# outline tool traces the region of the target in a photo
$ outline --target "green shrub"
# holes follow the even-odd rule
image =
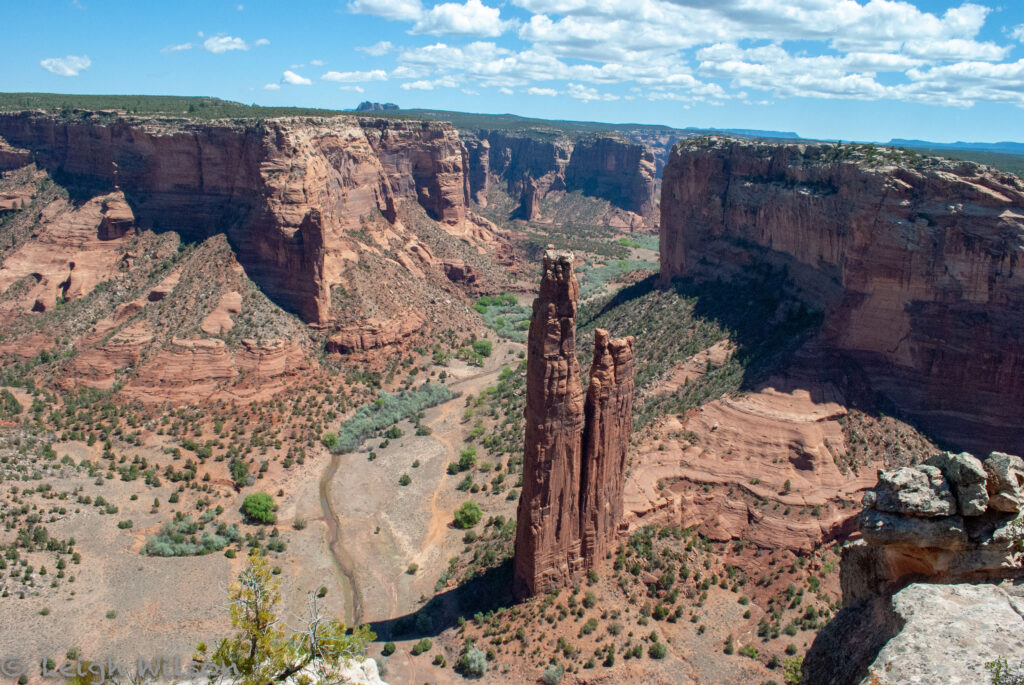
[[[648,649],[648,654],[650,658],[659,660],[664,658],[667,654],[667,648],[659,641],[651,644]]]
[[[459,658],[454,669],[467,678],[480,678],[486,673],[487,667],[487,663],[486,654],[478,648],[474,647],[468,647]]]
[[[0,390],[0,416],[7,418],[11,418],[21,413],[22,409],[21,405],[10,391],[5,388]]]
[[[542,682],[546,685],[559,685],[562,679],[564,673],[564,669],[561,665],[555,664],[550,664],[544,671],[541,678]]]
[[[322,436],[321,441],[324,446],[330,450],[333,450],[338,444],[338,438],[337,434],[332,432],[328,432]]]
[[[171,557],[178,556],[199,556],[222,550],[229,544],[240,541],[243,537],[236,525],[219,524],[215,533],[204,531],[199,533],[201,524],[188,515],[184,516],[179,517],[164,523],[157,534],[149,537],[140,552],[149,556]]]
[[[452,392],[446,385],[425,383],[418,388],[397,394],[383,393],[374,401],[358,408],[353,416],[342,424],[338,433],[338,442],[333,451],[348,452],[356,450],[365,440],[372,437],[380,431],[405,419],[412,419],[422,410],[435,406],[452,398]]]
[[[404,486],[408,486],[412,481],[411,477],[407,474],[402,474],[398,481],[399,485]]]
[[[390,641],[385,643],[382,649],[382,655],[386,657],[392,655],[396,650],[396,646],[394,642]]]
[[[493,350],[493,343],[489,340],[478,339],[472,343],[473,351],[480,355],[480,356],[487,357],[491,355]]]
[[[454,518],[456,526],[463,529],[467,529],[473,527],[479,522],[483,515],[482,511],[477,503],[471,500],[466,500],[454,514]]]
[[[421,638],[412,648],[412,654],[417,656],[428,651],[432,648],[432,641],[428,638]]]
[[[129,519],[127,520],[123,520],[117,523],[119,529],[129,529],[133,527],[133,521]]]
[[[250,521],[265,524],[273,523],[276,518],[274,513],[276,506],[272,497],[266,493],[251,493],[245,497],[241,509],[244,516]]]

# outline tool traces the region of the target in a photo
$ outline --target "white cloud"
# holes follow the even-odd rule
[[[357,50],[364,52],[372,56],[381,56],[391,51],[394,47],[390,41],[381,41],[371,46],[354,48]]]
[[[568,83],[568,87],[567,91],[570,96],[581,101],[586,102],[601,100],[608,101],[619,100],[618,96],[606,93],[600,93],[594,88],[575,83]]]
[[[1020,42],[1024,43],[1024,23],[1013,28],[1009,33],[1010,37]]]
[[[267,83],[263,88],[268,91],[276,91],[280,90],[280,85],[276,83]]]
[[[205,40],[203,44],[203,48],[211,53],[220,54],[230,51],[237,50],[248,50],[249,48],[244,39],[225,35],[213,36]]]
[[[238,4],[236,9],[240,12],[243,11],[244,11],[244,5],[240,4]]]
[[[436,5],[421,16],[410,32],[416,34],[444,34],[465,36],[488,37],[498,36],[516,23],[512,21],[501,21],[500,10],[483,5],[480,0],[468,0],[463,4],[449,2]]]
[[[269,45],[270,43],[269,39],[263,38],[259,38],[261,39],[256,40],[253,45],[256,46],[262,46]]]
[[[355,82],[378,81],[387,80],[388,76],[386,71],[382,70],[372,70],[370,71],[355,71],[347,72],[329,71],[321,76],[322,80],[333,82]]]
[[[290,70],[285,70],[282,77],[282,82],[294,85],[311,85],[312,81]]]
[[[514,95],[515,91],[510,88],[506,87],[502,87],[498,89],[500,93],[507,95]]]
[[[340,86],[338,90],[345,91],[349,91],[361,93],[365,93],[365,89],[360,86],[354,85],[348,86]]]
[[[183,51],[191,50],[193,46],[190,42],[179,44],[166,46],[160,51],[165,54],[176,52]]]
[[[323,60],[315,59],[310,61],[310,65],[319,67],[325,65],[325,63]]]
[[[420,0],[352,0],[348,5],[349,11],[359,14],[370,14],[393,20],[402,20],[415,21],[421,16],[423,9]]]
[[[69,55],[62,58],[51,58],[43,59],[40,63],[43,68],[55,74],[63,76],[76,76],[82,71],[91,66],[91,59],[87,56],[75,56]]]
[[[458,87],[459,84],[454,80],[448,77],[444,77],[436,80],[421,80],[404,83],[400,86],[404,90],[433,90],[439,87]]]
[[[539,96],[558,96],[558,91],[554,89],[548,88],[531,87],[525,90],[527,94]]]

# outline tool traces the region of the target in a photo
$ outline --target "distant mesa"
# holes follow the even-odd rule
[[[368,101],[364,101],[357,106],[356,111],[362,112],[371,111],[396,111],[400,109],[400,107],[393,103],[380,103]]]

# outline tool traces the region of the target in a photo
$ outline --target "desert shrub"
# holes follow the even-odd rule
[[[7,388],[0,389],[0,416],[8,418],[16,416],[22,412],[22,408],[20,404],[14,396]]]
[[[454,514],[454,518],[456,526],[463,529],[467,529],[476,525],[482,517],[482,511],[477,503],[471,500],[466,500]]]
[[[428,638],[423,638],[413,646],[411,651],[413,655],[419,655],[428,651],[432,648],[432,641]]]
[[[229,526],[223,523],[218,526],[215,533],[204,531],[200,534],[200,524],[188,514],[164,523],[157,534],[148,538],[140,552],[149,556],[171,557],[178,556],[194,556],[203,555],[222,550],[228,545],[241,540],[242,536],[236,524]]]
[[[123,520],[117,523],[119,529],[129,529],[133,527],[133,521],[129,519],[127,520]]]
[[[472,343],[473,351],[480,355],[480,356],[487,357],[491,355],[493,350],[493,344],[491,340],[478,339]]]
[[[648,649],[648,654],[651,659],[663,659],[667,654],[667,649],[662,642],[659,641],[652,643]]]
[[[265,524],[273,523],[276,518],[274,513],[276,506],[272,497],[266,493],[251,493],[244,498],[241,510],[244,516],[250,521]]]
[[[418,388],[397,394],[383,393],[374,401],[358,408],[353,416],[342,424],[338,433],[338,442],[333,451],[347,452],[354,451],[367,439],[402,420],[413,418],[421,411],[451,399],[452,393],[445,385],[425,383]]]
[[[407,474],[402,474],[398,481],[400,486],[408,486],[412,481],[411,477]]]
[[[546,685],[557,685],[561,682],[564,672],[564,668],[557,664],[550,664],[544,671],[541,678],[542,682]]]
[[[486,654],[478,648],[474,647],[468,647],[462,654],[456,663],[455,670],[467,678],[480,678],[486,673],[487,667],[487,663]]]
[[[333,450],[337,446],[338,442],[338,438],[337,434],[332,432],[328,432],[322,436],[321,441],[324,446],[330,450]]]
[[[392,655],[396,650],[396,646],[394,642],[390,641],[385,643],[382,649],[382,655],[386,657]]]

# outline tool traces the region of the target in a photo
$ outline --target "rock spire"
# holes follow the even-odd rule
[[[633,338],[611,339],[606,331],[597,330],[590,386],[585,401],[575,347],[578,286],[572,267],[572,252],[546,251],[540,292],[535,301],[528,339],[526,423],[522,491],[519,502],[514,564],[514,593],[521,598],[567,584],[605,555],[613,542],[621,514],[626,451],[630,435],[633,386]]]

